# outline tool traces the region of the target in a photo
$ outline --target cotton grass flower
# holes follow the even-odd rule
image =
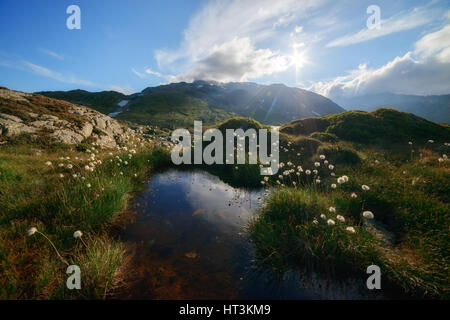
[[[335,225],[335,221],[331,219],[328,219],[327,222],[328,225],[331,226]]]
[[[325,220],[326,219],[326,215],[325,214],[321,214],[320,217],[321,219]]]
[[[318,220],[316,219],[315,219],[312,221],[314,222],[312,223],[317,225],[318,224]]]
[[[330,164],[328,166],[329,170],[333,170],[334,169],[334,165]]]
[[[337,220],[341,222],[345,222],[345,218],[341,215],[337,215],[336,218]]]
[[[365,191],[369,191],[370,189],[370,187],[366,185],[362,185],[362,190]]]
[[[61,260],[63,262],[68,266],[69,266],[69,264],[60,254],[53,242],[43,233],[39,231],[36,227],[31,227],[27,232],[27,236],[32,236],[36,233],[40,234],[42,236],[49,242],[56,252],[58,256]]]
[[[50,166],[53,164],[49,161],[48,161],[46,162],[45,163],[46,166]]]
[[[336,208],[334,207],[329,207],[329,212],[335,213],[336,212]]]
[[[80,230],[78,230],[74,232],[73,237],[76,238],[81,238],[83,234]]]
[[[353,234],[357,232],[355,231],[354,227],[348,226],[350,227],[346,227],[346,231],[347,231]]]
[[[89,183],[88,182],[86,186],[89,188],[91,188],[91,184]]]
[[[337,187],[337,185],[335,184],[331,184],[331,188],[334,189],[338,188]]]
[[[320,162],[315,162],[314,165],[316,167],[320,167]]]
[[[370,211],[364,211],[363,213],[363,217],[367,219],[374,219],[374,214]]]
[[[27,236],[31,236],[33,235],[38,231],[36,227],[34,227],[30,228],[27,232]]]
[[[353,192],[351,195],[351,198],[357,198],[357,194]]]
[[[87,244],[84,241],[82,237],[83,235],[82,231],[78,230],[74,232],[73,237],[76,239],[80,239],[84,246],[87,248]]]
[[[324,160],[326,158],[325,155],[321,155],[318,157],[322,160]]]

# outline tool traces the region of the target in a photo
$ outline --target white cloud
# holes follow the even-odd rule
[[[142,79],[143,79],[147,76],[145,74],[137,71],[133,68],[131,68],[131,71],[137,76]]]
[[[285,70],[285,62],[290,55],[269,48],[261,43],[270,39],[273,49],[283,36],[289,37],[287,32],[278,31],[278,27],[285,27],[304,16],[308,12],[319,7],[330,0],[281,0],[277,1],[269,0],[256,1],[252,0],[213,0],[206,4],[191,20],[184,32],[183,40],[178,49],[174,50],[157,50],[154,54],[160,68],[169,68],[181,61],[187,70],[171,79],[192,79],[206,75],[209,80],[230,81],[239,81],[243,79],[248,79]],[[236,45],[244,45],[243,52],[238,52]],[[266,72],[261,68],[267,68]],[[214,60],[216,65],[211,64]]]
[[[122,94],[127,95],[134,94],[132,93],[136,92],[134,89],[128,86],[129,87],[125,87],[116,85],[110,85],[104,90],[110,90],[122,93]]]
[[[24,69],[30,71],[35,74],[56,80],[60,82],[89,86],[96,86],[91,81],[79,79],[71,75],[64,75],[60,73],[44,67],[39,65],[37,65],[27,61],[22,61],[21,65],[16,66],[20,69]]]
[[[269,49],[255,49],[249,38],[236,38],[219,46],[215,46],[207,57],[196,62],[193,68],[187,72],[173,78],[172,81],[192,81],[197,79],[214,80],[223,82],[236,81],[247,81],[248,79],[257,78],[267,75],[286,70],[292,63],[291,58]]]
[[[415,53],[425,58],[435,56],[438,61],[445,63],[445,62],[450,63],[450,24],[435,32],[426,35],[415,43]]]
[[[346,97],[373,93],[390,92],[402,94],[428,95],[433,94],[446,94],[450,93],[450,61],[449,46],[450,24],[437,31],[429,34],[427,34],[415,43],[415,51],[406,53],[405,55],[397,57],[380,68],[374,69],[367,68],[367,65],[360,65],[357,69],[350,72],[346,76],[341,76],[329,81],[315,83],[310,89],[323,95],[333,98]]]
[[[159,72],[155,71],[150,68],[144,68],[146,69],[142,72],[140,72],[133,68],[131,68],[131,71],[137,76],[142,79],[147,78],[148,75],[153,75],[159,77],[165,77]]]
[[[301,26],[296,26],[295,29],[295,33],[301,33],[303,29],[303,27]]]
[[[162,77],[163,75],[159,72],[153,70],[149,68],[146,68],[145,71],[145,73],[150,75],[154,75],[158,77]]]
[[[430,9],[426,7],[420,7],[407,11],[401,12],[385,20],[381,19],[381,27],[372,29],[365,28],[354,34],[350,34],[336,39],[328,43],[327,47],[345,46],[363,42],[398,32],[412,29],[426,24],[432,21],[437,17],[438,13],[435,9]]]
[[[64,56],[60,54],[54,52],[50,50],[42,48],[38,49],[43,53],[53,58],[60,60],[64,60]]]

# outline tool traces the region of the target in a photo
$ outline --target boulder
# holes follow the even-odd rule
[[[84,139],[83,135],[80,134],[74,131],[67,129],[60,129],[55,131],[52,135],[56,140],[62,143],[71,144],[76,144],[81,143]]]
[[[16,116],[2,113],[0,113],[0,118],[7,120],[10,120],[16,122],[23,122],[23,120]]]
[[[88,138],[92,134],[93,130],[93,125],[87,122],[87,123],[84,124],[82,128],[79,132],[84,138]]]
[[[4,134],[7,136],[14,136],[27,133],[30,134],[37,132],[38,130],[37,128],[31,127],[20,122],[9,120],[1,119],[0,117],[0,126],[2,129],[2,134]]]

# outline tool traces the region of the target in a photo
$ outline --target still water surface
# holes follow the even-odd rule
[[[122,232],[121,239],[135,252],[130,263],[126,292],[122,294],[122,298],[145,299],[325,299],[361,298],[352,286],[325,282],[313,276],[307,280],[308,284],[293,272],[289,273],[282,279],[276,279],[270,272],[255,268],[254,249],[247,237],[245,227],[248,221],[261,205],[264,195],[264,190],[248,190],[231,187],[217,177],[203,171],[180,171],[171,169],[154,175],[144,190],[139,193],[133,201],[133,207],[136,212],[136,219]]]

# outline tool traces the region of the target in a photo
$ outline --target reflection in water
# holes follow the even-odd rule
[[[308,285],[293,272],[286,274],[282,281],[275,281],[267,274],[254,271],[252,263],[252,247],[246,236],[245,227],[249,218],[261,205],[264,192],[232,188],[213,175],[202,171],[178,171],[173,169],[153,176],[146,189],[134,198],[134,208],[137,212],[136,221],[127,227],[121,236],[133,254],[127,270],[125,290],[119,294],[119,298],[151,299],[277,299],[345,298],[358,296],[352,286],[330,288],[328,283],[311,277],[307,281]]]

